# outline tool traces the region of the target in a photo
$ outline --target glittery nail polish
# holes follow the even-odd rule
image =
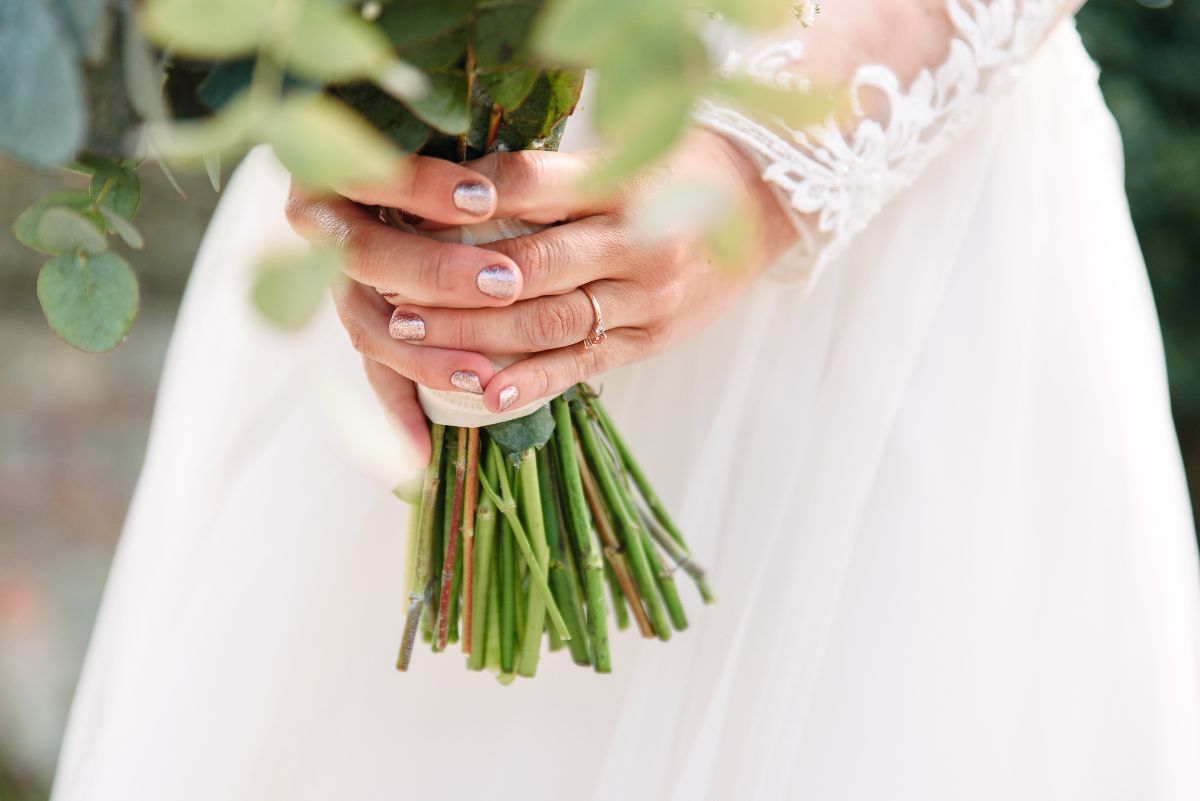
[[[474,371],[466,370],[458,370],[453,373],[450,378],[451,384],[457,388],[463,391],[478,395],[483,394],[483,389],[480,382],[479,376]]]
[[[484,183],[466,181],[458,184],[453,190],[452,199],[454,206],[460,210],[476,216],[484,216],[491,212],[495,204],[495,196],[493,188],[489,185]]]
[[[510,299],[516,295],[518,280],[515,271],[506,265],[492,265],[484,268],[477,273],[476,284],[479,290],[492,297],[500,299]]]
[[[517,387],[512,384],[503,388],[500,392],[498,397],[499,403],[499,411],[503,412],[509,410],[517,401],[519,393]]]
[[[405,341],[421,341],[426,337],[425,321],[418,315],[396,308],[393,313],[389,325],[389,333],[395,339]]]

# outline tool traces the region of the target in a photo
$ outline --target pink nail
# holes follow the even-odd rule
[[[483,389],[478,374],[473,371],[467,370],[458,370],[453,373],[450,378],[452,385],[461,390],[472,394],[479,395],[483,394]]]
[[[500,390],[498,398],[499,402],[499,411],[503,412],[509,410],[517,401],[519,394],[517,387],[513,385],[509,385]]]
[[[452,195],[452,200],[455,207],[463,211],[476,216],[484,216],[490,213],[495,205],[495,193],[491,186],[485,183],[464,181],[458,184],[454,189]]]
[[[422,341],[425,337],[426,333],[424,320],[418,315],[396,308],[393,313],[389,325],[389,333],[395,339],[403,341]]]
[[[506,265],[499,264],[485,267],[477,274],[476,283],[479,290],[492,297],[500,299],[509,299],[514,297],[517,291],[518,279],[515,271]]]

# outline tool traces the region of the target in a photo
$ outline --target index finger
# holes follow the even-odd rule
[[[339,187],[339,194],[361,204],[396,208],[429,220],[450,225],[469,225],[487,219],[493,215],[497,207],[497,193],[493,182],[483,175],[456,163],[428,156],[414,156],[405,160],[392,179],[382,183]]]

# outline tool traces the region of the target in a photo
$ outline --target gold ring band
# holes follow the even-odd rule
[[[601,307],[597,299],[587,285],[579,287],[591,302],[594,315],[594,321],[593,326],[587,337],[583,340],[585,348],[589,348],[598,346],[605,341],[607,335],[605,329]]]

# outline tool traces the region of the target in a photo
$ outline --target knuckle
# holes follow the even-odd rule
[[[505,177],[510,189],[520,193],[534,192],[540,184],[544,173],[544,164],[542,159],[536,151],[514,151],[507,160],[508,173]]]
[[[434,246],[420,253],[415,276],[418,289],[425,299],[431,299],[443,297],[448,291],[455,266],[452,249]]]
[[[552,301],[538,304],[534,313],[531,318],[532,328],[531,332],[531,345],[552,346],[565,342],[569,336],[572,326],[574,314],[567,305],[556,299]]]
[[[355,318],[344,318],[343,325],[350,340],[351,345],[355,351],[365,356],[369,356],[369,337],[365,327],[359,319]]]

